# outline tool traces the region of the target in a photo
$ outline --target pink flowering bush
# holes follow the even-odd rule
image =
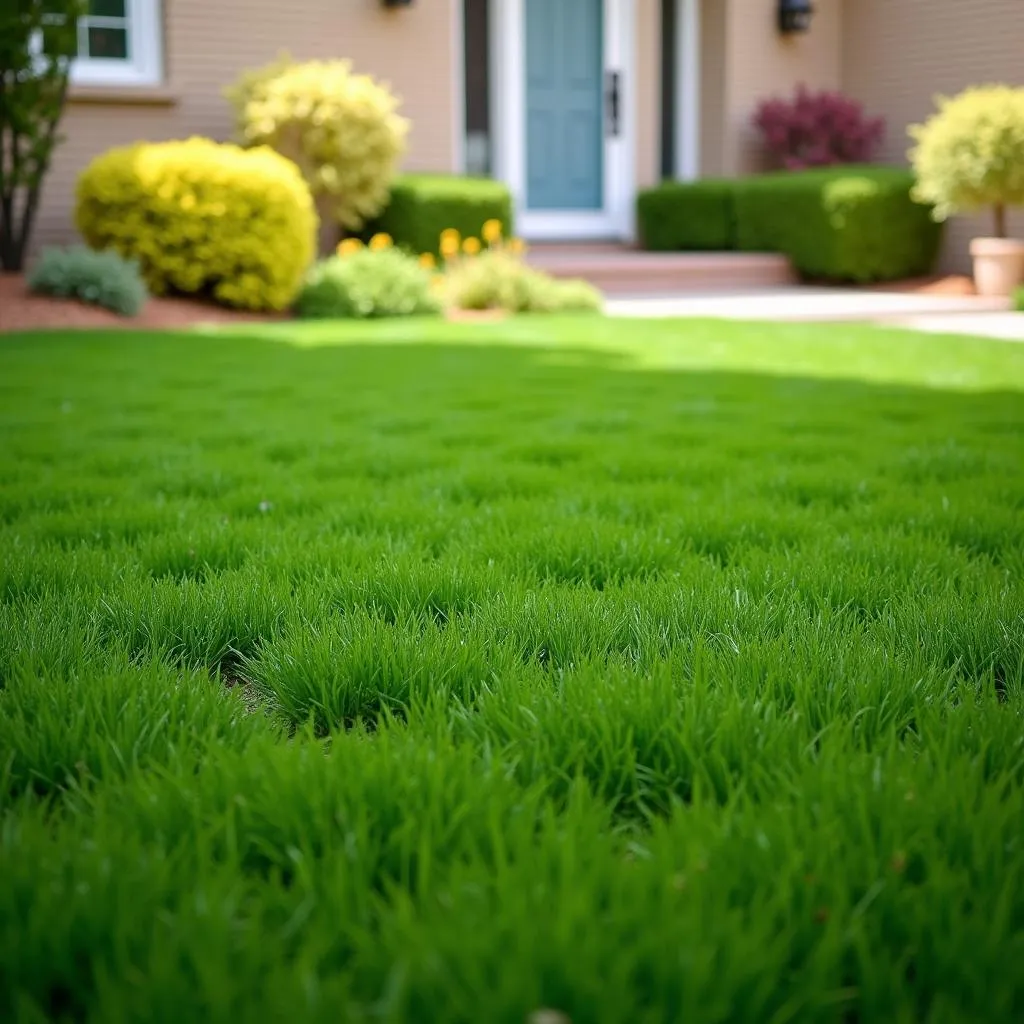
[[[793,100],[772,99],[762,102],[753,119],[773,160],[781,167],[792,170],[831,165],[870,162],[885,134],[885,119],[867,117],[861,104],[839,93],[826,91],[813,93],[801,85]]]

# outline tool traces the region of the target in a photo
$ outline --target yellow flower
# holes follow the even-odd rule
[[[349,256],[363,248],[363,242],[357,238],[346,238],[341,241],[337,247],[337,254],[342,257]]]
[[[462,248],[467,255],[477,255],[481,250],[482,246],[480,240],[475,237],[469,237],[464,240]]]
[[[457,245],[461,243],[461,236],[459,231],[454,228],[449,228],[442,231],[440,237],[441,246],[443,247],[447,241],[448,243],[453,242]]]
[[[501,240],[502,234],[502,224],[500,220],[496,219],[490,219],[483,224],[481,235],[488,244],[493,244]]]
[[[377,233],[370,239],[369,248],[373,251],[379,251],[387,249],[391,247],[393,243],[391,236],[386,233]]]
[[[509,243],[509,248],[512,253],[517,256],[520,256],[525,254],[527,250],[527,244],[520,238],[512,238]]]
[[[436,266],[436,260],[433,254],[429,252],[424,252],[419,257],[419,265],[426,270],[433,270]]]
[[[452,258],[458,254],[460,250],[460,245],[458,239],[451,237],[441,239],[440,249],[441,255],[446,259]]]

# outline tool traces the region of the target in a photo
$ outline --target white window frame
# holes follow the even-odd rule
[[[69,81],[73,86],[92,87],[123,87],[156,86],[161,84],[163,77],[161,0],[125,0],[128,40],[128,59],[77,57],[70,62]],[[90,23],[102,25],[106,22],[120,28],[119,20],[85,16],[80,20],[78,28],[80,41],[84,39]],[[33,41],[34,48],[42,54],[42,38]]]

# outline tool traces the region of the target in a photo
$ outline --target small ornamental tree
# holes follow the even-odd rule
[[[0,5],[0,268],[9,273],[22,270],[44,179],[60,137],[57,131],[66,100],[70,64],[77,51],[77,22],[83,11],[83,0],[4,0]]]
[[[771,99],[763,102],[756,111],[754,123],[774,164],[784,169],[799,170],[811,167],[870,162],[885,135],[885,119],[867,117],[861,104],[837,92],[812,92],[800,85],[793,100]]]
[[[924,124],[911,126],[908,131],[916,143],[909,155],[918,179],[912,196],[920,202],[933,205],[935,218],[943,221],[955,213],[992,208],[996,238],[1006,238],[1007,207],[1024,204],[1024,87],[989,86],[969,89],[953,98],[939,97],[939,110]]]
[[[405,146],[409,123],[397,113],[398,101],[387,87],[368,76],[353,73],[348,60],[293,62],[286,56],[265,67],[245,74],[225,93],[235,110],[239,141],[246,146],[268,145],[295,162],[302,171],[324,219],[331,219],[343,229],[358,230],[367,220],[377,215],[387,203],[390,186]]]

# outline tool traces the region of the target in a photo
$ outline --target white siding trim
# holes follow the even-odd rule
[[[694,180],[700,176],[700,147],[701,17],[700,12],[701,0],[676,0],[677,8],[675,51],[676,69],[676,176],[682,180]]]

